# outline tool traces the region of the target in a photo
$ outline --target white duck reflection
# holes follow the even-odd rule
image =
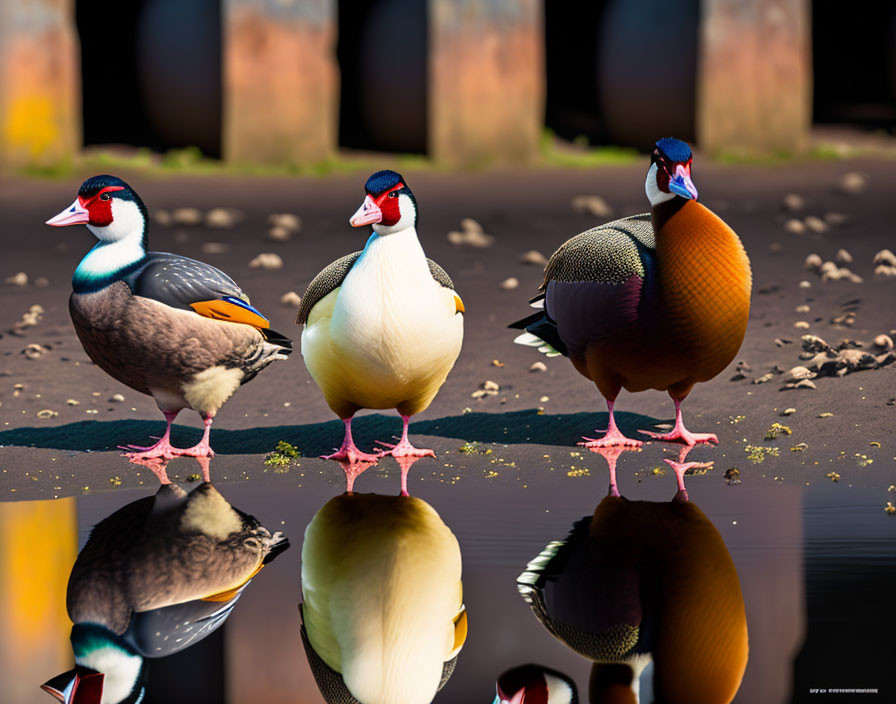
[[[559,641],[594,662],[589,689],[590,702],[639,702],[641,674],[652,663],[652,693],[645,701],[726,704],[737,694],[748,659],[748,636],[743,598],[735,566],[717,529],[697,506],[688,500],[682,477],[691,464],[681,457],[672,464],[678,480],[678,491],[670,502],[631,501],[615,493],[615,483],[592,515],[577,521],[566,539],[549,543],[518,579],[518,589],[541,624]],[[513,702],[529,688],[541,687],[537,668],[532,668],[530,678],[510,693],[498,688],[498,702]],[[609,461],[614,465],[618,452]]]
[[[271,533],[252,517],[231,506],[210,482],[202,482],[189,493],[168,481],[164,462],[156,462],[151,467],[162,483],[156,494],[127,504],[96,525],[73,566],[67,589],[67,608],[74,625],[70,637],[77,667],[45,683],[42,688],[64,704],[115,704],[139,702],[145,695],[145,659],[174,654],[205,638],[223,624],[250,580],[290,544],[281,533]],[[207,458],[199,458],[204,470],[207,477]]]
[[[317,512],[306,530],[302,554],[302,638],[315,679],[327,704],[428,704],[449,679],[466,636],[466,616],[462,594],[460,549],[456,538],[431,505],[416,497],[347,493],[332,499]]]

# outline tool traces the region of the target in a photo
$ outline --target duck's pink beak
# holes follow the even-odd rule
[[[65,226],[83,224],[89,223],[89,211],[81,205],[80,198],[76,198],[74,202],[66,209],[47,221],[46,224],[53,226]]]
[[[368,194],[362,204],[350,219],[351,226],[358,227],[381,222],[383,216],[382,211],[370,195]]]

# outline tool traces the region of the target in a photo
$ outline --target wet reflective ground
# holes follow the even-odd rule
[[[884,675],[892,662],[892,635],[896,620],[890,599],[896,588],[896,550],[892,536],[892,519],[880,509],[879,492],[831,483],[799,488],[764,479],[731,486],[714,473],[684,478],[689,496],[717,529],[734,562],[741,585],[749,635],[749,661],[735,702],[817,701],[811,688],[878,688],[879,694],[862,701],[890,701],[895,691]],[[459,540],[463,563],[463,597],[470,627],[453,675],[435,702],[491,702],[496,677],[509,667],[533,661],[570,674],[585,702],[591,665],[543,629],[517,591],[516,578],[551,540],[564,540],[575,522],[591,513],[607,493],[607,465],[601,457],[586,453],[580,460],[581,476],[526,467],[530,481],[467,476],[458,481],[433,480],[425,459],[410,470],[409,493],[431,505]],[[236,702],[322,702],[299,637],[300,565],[303,531],[318,510],[342,491],[343,475],[334,462],[329,476],[299,477],[296,470],[258,482],[222,481],[215,485],[231,505],[256,517],[270,531],[284,531],[293,545],[251,581],[224,626],[197,645],[165,659],[149,661],[147,701]],[[620,494],[634,501],[670,502],[677,490],[673,472],[660,461],[664,451],[653,445],[621,455],[617,475]],[[75,498],[79,547],[83,545],[92,526],[125,504],[156,493],[148,475],[146,489],[125,489]],[[398,494],[398,467],[388,458],[356,478],[355,491]],[[65,604],[65,584],[74,554],[45,566],[46,551],[32,555],[32,566],[48,579],[58,572],[55,596],[59,609]],[[2,505],[5,533],[11,531],[9,507],[43,512],[42,525],[53,525],[46,517],[61,513],[61,526],[71,514],[71,500]],[[37,687],[56,672],[33,662],[22,664],[23,702],[50,700]],[[224,457],[211,462],[211,477],[239,475],[239,458]],[[65,652],[69,628],[57,612],[54,631],[39,634]],[[199,471],[195,461],[183,459],[169,464],[172,479]],[[27,623],[28,609],[23,610],[18,627],[24,632],[40,630],[38,623]],[[650,701],[650,667],[642,680],[642,701]],[[139,470],[122,459],[121,473]],[[714,451],[700,448],[699,459],[708,459]],[[661,465],[667,468],[661,476],[652,472]]]

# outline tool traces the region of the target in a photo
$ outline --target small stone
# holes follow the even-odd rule
[[[171,225],[172,220],[171,215],[167,210],[160,210],[153,211],[151,215],[153,221],[158,223],[158,224],[166,227]]]
[[[121,394],[117,393],[112,395],[109,399],[110,402],[114,402],[118,403],[123,402],[125,401],[125,397]]]
[[[867,177],[863,174],[856,172],[848,172],[841,177],[840,182],[840,187],[846,192],[852,194],[857,194],[864,190],[867,184]]]
[[[811,287],[811,282],[804,280],[799,282],[799,288],[803,289],[807,289]]]
[[[874,342],[875,345],[884,349],[889,350],[894,349],[894,343],[893,339],[889,335],[882,334],[875,337]]]
[[[805,202],[802,196],[794,193],[790,193],[785,196],[783,202],[784,207],[788,210],[795,211],[802,210],[805,205]]]
[[[522,264],[542,266],[546,265],[548,260],[540,251],[532,249],[525,252],[521,255],[520,260]]]
[[[28,281],[28,275],[24,272],[19,272],[12,276],[5,279],[5,283],[11,285],[18,286],[22,287],[27,285]]]
[[[494,237],[484,233],[481,225],[476,221],[470,218],[464,218],[461,222],[461,231],[455,231],[449,232],[447,237],[452,244],[462,245],[464,244],[480,248],[489,247],[494,241]]]
[[[817,233],[822,233],[828,230],[828,225],[821,219],[815,216],[809,216],[804,219],[804,223],[807,228]]]
[[[505,363],[497,359],[493,359],[491,363],[493,367],[502,368],[505,366]]]
[[[800,313],[805,313],[810,312],[810,306],[806,305],[807,304],[804,304],[800,305],[795,308],[795,312]]]
[[[48,349],[38,344],[33,343],[28,345],[22,350],[22,354],[29,360],[34,360],[40,358]]]
[[[799,235],[806,233],[806,225],[801,221],[797,219],[788,219],[784,224],[784,229],[789,233]]]
[[[261,253],[251,260],[249,263],[249,268],[259,268],[267,270],[272,270],[281,269],[283,266],[283,260],[277,253]]]
[[[794,323],[794,327],[798,329],[808,329],[810,328],[810,324],[808,322],[804,321],[798,321]]]
[[[759,384],[766,383],[772,380],[775,375],[770,372],[756,378],[752,380],[752,384]]]
[[[804,262],[804,269],[811,271],[820,271],[823,263],[823,261],[819,255],[815,253],[810,253],[806,258]]]
[[[268,239],[275,241],[288,241],[292,236],[293,231],[281,226],[274,226],[269,229],[268,234]]]
[[[550,401],[550,397],[546,396],[542,396],[539,398],[539,402],[541,403],[545,403],[549,401]]]
[[[235,209],[229,208],[215,208],[205,213],[205,226],[213,228],[226,228],[233,227],[241,217],[241,213]]]
[[[541,361],[535,361],[529,368],[529,372],[543,372],[547,370],[547,366]]]
[[[519,280],[515,277],[511,277],[506,279],[499,284],[499,288],[503,290],[512,290],[518,288],[519,284]]]
[[[289,291],[281,296],[280,303],[286,306],[293,307],[298,307],[301,303],[302,297],[294,291]]]
[[[788,371],[791,379],[797,380],[813,378],[817,375],[804,366],[796,366]]]
[[[813,390],[817,388],[815,383],[809,379],[803,379],[796,383],[794,388],[801,389],[813,389]]]
[[[463,218],[460,223],[462,230],[469,233],[478,233],[480,234],[484,232],[482,227],[480,223],[471,218]]]
[[[71,398],[70,398],[66,400],[66,404],[70,406],[77,406],[81,404],[78,400]]]
[[[891,266],[896,266],[896,255],[890,249],[884,249],[876,253],[873,260],[873,265],[884,264]]]
[[[290,213],[276,213],[268,216],[267,223],[273,227],[280,227],[292,232],[296,232],[300,231],[302,224],[301,218],[298,215]]]
[[[834,227],[842,224],[848,220],[847,216],[841,213],[833,212],[829,212],[824,215],[824,219],[827,224]]]
[[[602,197],[595,195],[580,195],[574,197],[571,202],[572,208],[577,212],[586,212],[597,217],[608,217],[613,214],[613,210]]]
[[[875,276],[891,277],[896,276],[896,266],[892,266],[885,264],[880,264],[875,267],[874,272]]]
[[[887,514],[892,515],[896,514],[896,506],[890,501],[888,501],[886,506],[884,509]]]
[[[835,281],[840,280],[844,278],[840,270],[835,268],[836,269],[828,269],[822,273],[822,281],[826,282],[829,281]]]
[[[191,226],[200,224],[203,220],[203,216],[200,210],[196,208],[186,207],[182,207],[174,210],[171,214],[171,222],[175,224]]]
[[[43,419],[47,419],[55,417],[59,415],[59,412],[49,409],[43,409],[37,412],[37,417]]]
[[[37,277],[34,282],[35,286],[43,288],[48,287],[50,283],[49,279],[45,277]]]
[[[834,417],[834,413],[830,412],[824,412],[817,415],[818,418],[827,418]]]
[[[482,389],[489,393],[494,392],[498,392],[500,389],[500,385],[493,381],[488,380],[482,383]]]
[[[775,338],[774,342],[777,347],[782,347],[788,344],[792,344],[793,340],[779,338]]]
[[[792,415],[796,413],[796,409],[791,407],[792,408],[787,408],[782,411],[781,411],[780,415],[783,416],[788,416]]]
[[[228,252],[230,248],[228,244],[217,242],[204,242],[201,247],[202,251],[207,254],[222,254]]]

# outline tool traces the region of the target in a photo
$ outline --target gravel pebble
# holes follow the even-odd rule
[[[277,253],[261,253],[251,260],[249,263],[249,268],[259,268],[267,270],[272,270],[281,269],[283,266],[283,260]]]
[[[503,290],[512,290],[518,288],[519,284],[519,280],[515,277],[511,277],[506,279],[499,284],[499,287]]]
[[[24,272],[19,272],[12,276],[5,279],[5,283],[10,285],[19,286],[26,286],[28,282],[28,275]]]
[[[201,224],[203,216],[199,209],[190,207],[181,207],[172,211],[171,216],[171,222],[175,224],[192,226]]]
[[[294,291],[289,291],[281,296],[280,303],[286,306],[293,307],[298,307],[301,303],[302,298],[299,294]]]
[[[520,260],[522,264],[542,266],[546,266],[548,260],[540,251],[532,249],[525,252],[521,255]]]
[[[543,372],[547,370],[547,366],[541,361],[535,361],[529,368],[529,372]]]
[[[228,252],[230,248],[228,244],[217,242],[206,242],[202,244],[201,249],[205,254],[222,254]]]
[[[112,395],[109,399],[110,402],[125,402],[125,398],[122,394],[118,393],[117,393]]]
[[[788,232],[792,234],[804,234],[806,231],[806,225],[801,221],[797,219],[788,219],[784,224],[784,229]]]

